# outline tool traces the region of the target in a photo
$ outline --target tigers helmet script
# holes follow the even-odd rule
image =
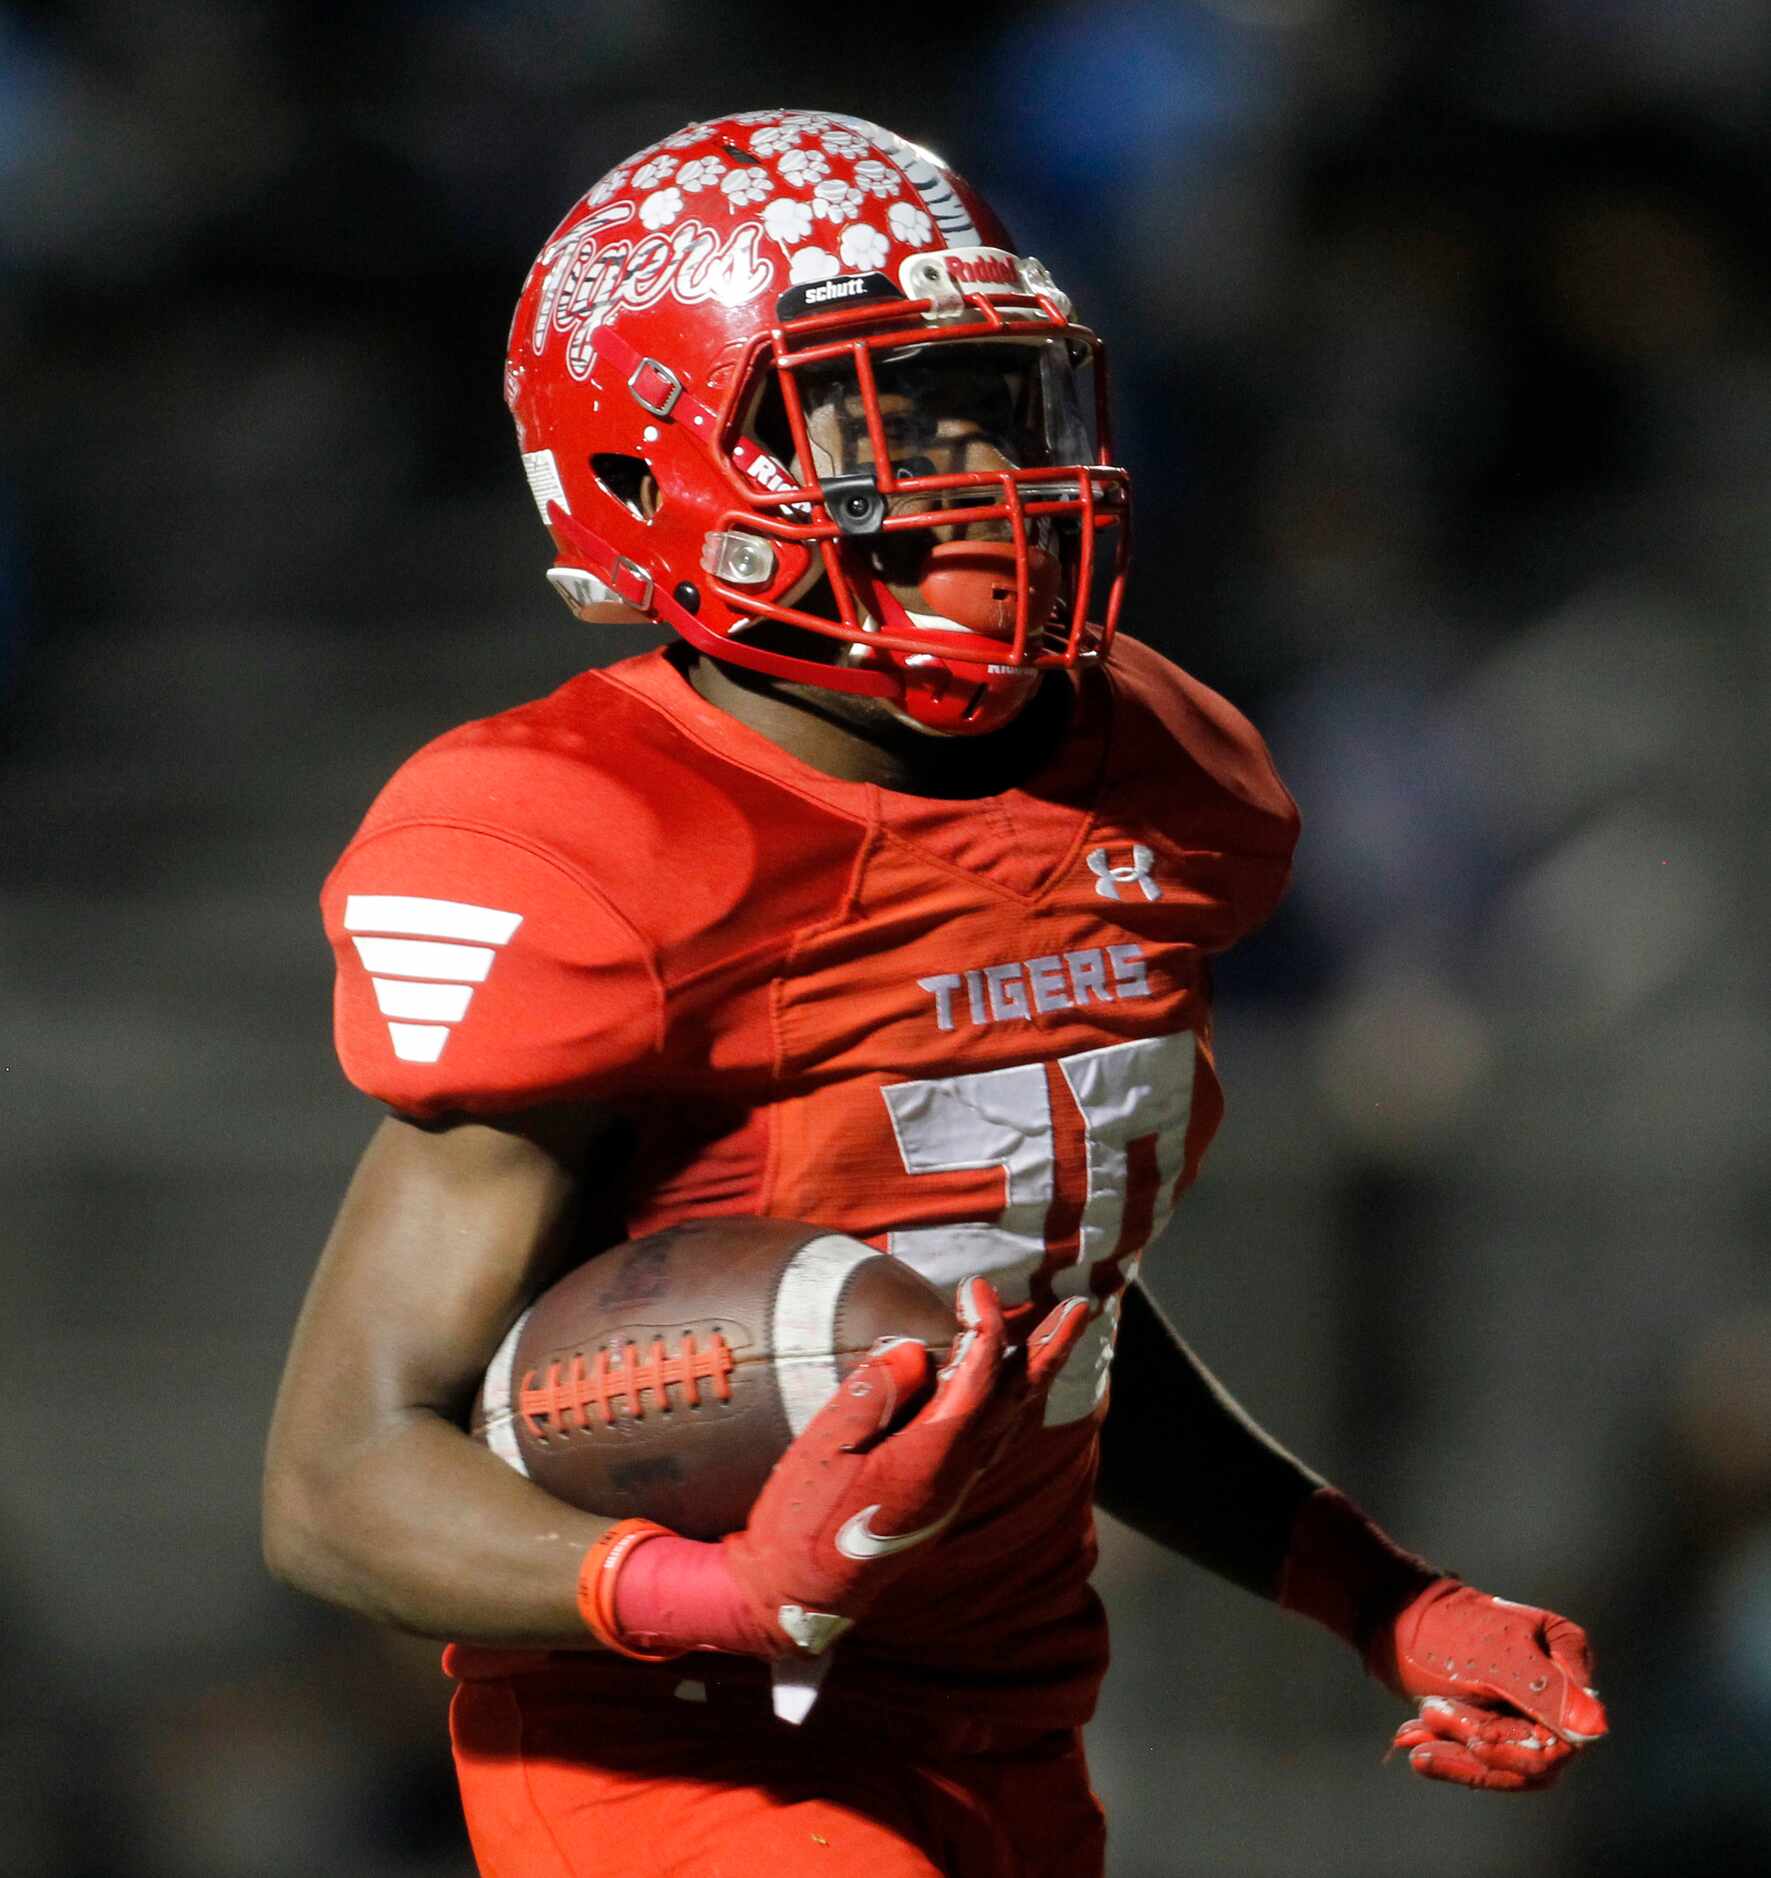
[[[770,110],[692,124],[615,167],[572,208],[532,266],[513,319],[504,383],[530,485],[558,553],[548,578],[575,613],[592,620],[623,607],[674,630],[705,653],[779,677],[883,699],[902,718],[928,731],[967,735],[1000,727],[1026,703],[1044,670],[1100,660],[1109,651],[1123,589],[1129,541],[1129,475],[1111,461],[1103,350],[1040,261],[1021,256],[991,208],[936,156],[872,123],[838,115]]]

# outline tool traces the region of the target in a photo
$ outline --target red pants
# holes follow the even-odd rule
[[[902,1723],[824,1700],[798,1730],[775,1721],[754,1684],[735,1693],[686,1669],[636,1693],[625,1678],[518,1676],[459,1684],[450,1722],[465,1814],[480,1872],[488,1878],[798,1878],[1097,1878],[1104,1863],[1104,1815],[1089,1785],[1079,1731],[1034,1732]],[[706,1702],[677,1699],[671,1692],[685,1681],[710,1693]]]

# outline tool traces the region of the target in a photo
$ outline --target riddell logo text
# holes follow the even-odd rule
[[[1142,946],[1121,944],[1100,948],[1089,948],[920,978],[917,985],[932,996],[937,1027],[945,1032],[956,1028],[964,1015],[972,1025],[1031,1020],[1034,1015],[1152,995]]]
[[[733,450],[734,459],[742,470],[762,487],[774,492],[787,492],[796,489],[798,485],[775,460],[764,451],[744,439],[739,439]]]
[[[957,283],[964,286],[995,285],[1013,287],[1019,286],[1018,272],[1008,257],[985,255],[972,259],[964,259],[950,254],[946,260],[947,273]]]
[[[863,291],[868,283],[864,276],[832,280],[824,284],[807,288],[804,301],[809,305],[852,296]]]

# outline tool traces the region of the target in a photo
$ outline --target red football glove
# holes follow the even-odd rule
[[[1419,1712],[1398,1730],[1393,1745],[1408,1751],[1410,1767],[1425,1777],[1491,1790],[1533,1790],[1550,1785],[1576,1750],[1606,1733],[1608,1721],[1592,1684],[1591,1652],[1581,1627],[1551,1612],[1489,1596],[1403,1552],[1339,1492],[1324,1488],[1309,1496],[1297,1515],[1279,1592],[1280,1604],[1316,1618],[1359,1650],[1370,1672],[1399,1695],[1419,1703]]]
[[[1375,1641],[1370,1659],[1374,1673],[1399,1693],[1420,1703],[1419,1715],[1399,1728],[1393,1746],[1408,1750],[1410,1766],[1425,1777],[1496,1790],[1534,1789],[1550,1786],[1576,1750],[1607,1733],[1607,1715],[1592,1686],[1593,1672],[1589,1642],[1581,1626],[1549,1611],[1481,1593],[1453,1578],[1443,1578],[1424,1590]]]
[[[924,1345],[908,1340],[881,1345],[858,1367],[777,1462],[742,1531],[707,1545],[637,1522],[622,1522],[591,1550],[581,1576],[580,1607],[602,1641],[625,1653],[665,1658],[690,1648],[713,1648],[768,1658],[818,1655],[860,1618],[888,1584],[917,1563],[921,1548],[949,1525],[972,1484],[1024,1419],[1037,1426],[1036,1410],[1087,1324],[1087,1300],[1069,1299],[1046,1317],[1024,1347],[1009,1351],[1000,1305],[991,1285],[975,1277],[959,1286],[961,1333],[929,1392],[930,1357]]]

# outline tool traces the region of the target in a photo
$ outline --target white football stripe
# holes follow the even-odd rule
[[[508,941],[523,921],[520,914],[473,904],[413,896],[352,894],[347,896],[344,921],[346,931],[392,934],[426,938],[468,940],[500,945]]]
[[[379,1009],[387,1017],[450,1023],[458,1022],[465,1014],[473,994],[471,985],[378,978],[372,980]]]
[[[517,1471],[527,1476],[528,1470],[517,1440],[512,1386],[515,1356],[520,1335],[531,1311],[526,1310],[510,1328],[488,1367],[483,1385],[484,1435],[490,1450]]]
[[[409,939],[356,937],[353,942],[363,965],[372,973],[385,973],[414,978],[475,983],[484,981],[497,954],[492,948]]]
[[[435,1063],[439,1059],[450,1032],[449,1027],[390,1022],[388,1027],[395,1056],[404,1061]]]
[[[881,1255],[855,1239],[831,1233],[808,1242],[797,1251],[781,1275],[773,1307],[772,1340],[782,1401],[793,1436],[799,1435],[839,1387],[840,1375],[834,1351],[837,1312],[850,1275],[864,1260]]]

